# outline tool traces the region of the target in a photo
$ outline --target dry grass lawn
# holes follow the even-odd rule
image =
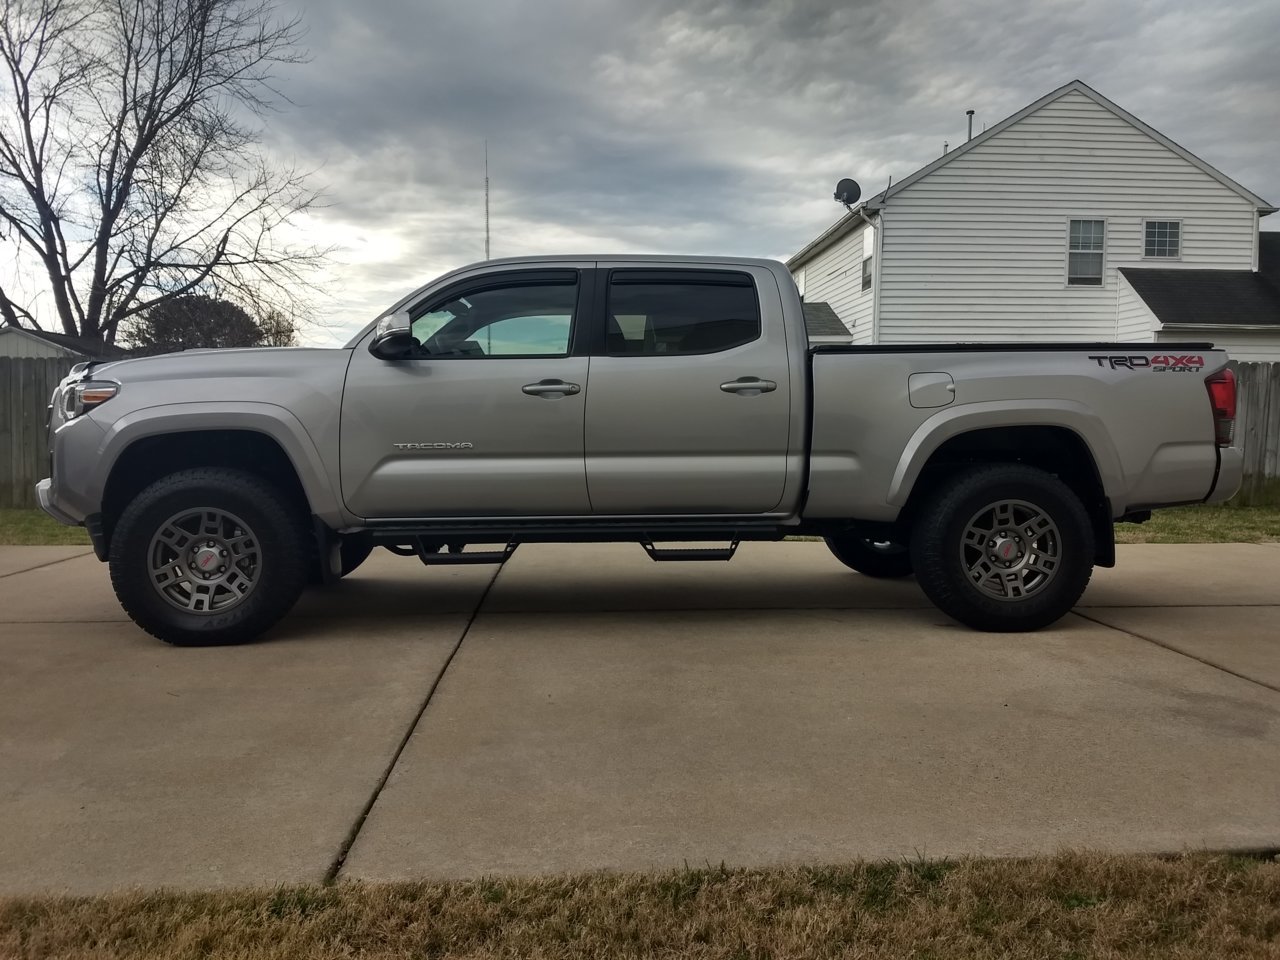
[[[0,956],[7,958],[252,958],[256,960],[417,957],[443,958],[588,957],[742,958],[789,957],[1086,958],[1280,957],[1280,863],[1253,858],[1199,855],[1178,858],[1067,854],[1031,860],[981,860],[755,870],[695,869],[644,875],[604,875],[444,883],[352,884],[209,893],[134,893],[95,898],[22,897],[0,900]]]

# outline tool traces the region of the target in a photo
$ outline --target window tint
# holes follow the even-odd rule
[[[531,283],[523,285],[508,285],[472,292],[455,298],[413,319],[412,333],[422,346],[424,355],[432,358],[538,356],[563,356],[568,354],[578,287],[573,283]]]
[[[1180,243],[1181,221],[1161,221],[1149,220],[1144,223],[1144,258],[1180,258]]]
[[[1103,285],[1103,263],[1105,240],[1105,220],[1071,220],[1069,225],[1068,270],[1067,281],[1069,285]]]
[[[615,271],[610,282],[605,351],[608,356],[641,356],[705,354],[722,351],[753,341],[760,336],[761,328],[755,288],[749,275],[690,271],[686,278],[674,271],[646,273],[645,271]]]

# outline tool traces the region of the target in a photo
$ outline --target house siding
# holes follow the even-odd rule
[[[1133,288],[1123,274],[1117,274],[1117,303],[1115,339],[1122,342],[1153,342],[1159,324],[1154,314]]]
[[[889,197],[882,215],[879,340],[886,343],[970,340],[1107,340],[1116,336],[1119,323],[1118,266],[1153,264],[1142,258],[1143,219],[1178,219],[1183,223],[1182,259],[1157,261],[1163,266],[1251,269],[1255,208],[1249,201],[1079,91],[1071,91]],[[1103,286],[1066,286],[1067,224],[1073,217],[1107,221]],[[839,256],[845,240],[822,256]],[[809,285],[814,283],[813,262],[807,264]],[[1124,319],[1136,325],[1139,319],[1131,313]]]
[[[1213,342],[1217,348],[1225,349],[1231,359],[1246,362],[1280,362],[1280,327],[1275,331],[1237,331],[1218,328],[1180,328],[1164,329],[1157,333],[1157,342],[1198,341]]]
[[[861,290],[861,267],[864,257],[872,254],[871,241],[874,234],[863,224],[803,265],[804,297],[807,302],[827,302],[851,333],[853,344],[868,344],[873,342],[872,310],[874,289]]]

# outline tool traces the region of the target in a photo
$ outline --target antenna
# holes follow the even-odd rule
[[[484,218],[485,240],[485,260],[490,259],[490,187],[487,143],[487,138],[484,142],[484,169],[485,173],[484,180]]]

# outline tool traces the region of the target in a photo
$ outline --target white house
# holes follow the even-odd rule
[[[962,341],[1127,341],[1214,340],[1243,360],[1280,360],[1280,234],[1259,234],[1259,219],[1278,209],[1080,82],[1073,80],[855,207],[787,262],[807,302],[829,303],[857,344]]]

